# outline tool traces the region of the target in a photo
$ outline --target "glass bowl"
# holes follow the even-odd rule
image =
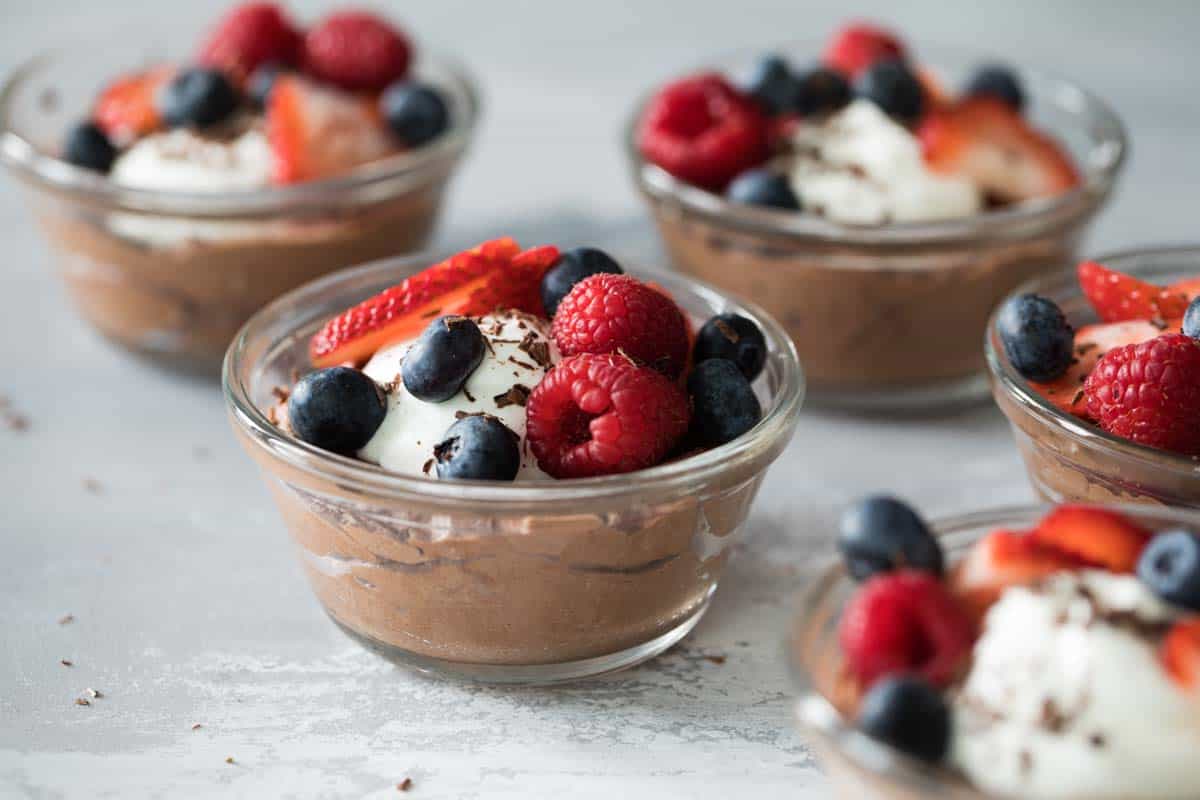
[[[776,322],[755,306],[735,301],[706,286],[671,274],[653,275],[696,320],[731,310],[755,320],[767,339],[769,356],[755,387],[765,411],[759,425],[738,439],[703,453],[630,474],[564,481],[542,480],[507,484],[408,477],[323,451],[287,435],[268,420],[275,386],[289,387],[308,366],[307,344],[311,334],[333,315],[438,260],[421,256],[385,261],[337,273],[287,294],[253,316],[231,344],[224,366],[225,395],[235,434],[258,464],[296,544],[311,586],[330,617],[355,639],[396,662],[427,671],[503,683],[543,683],[570,680],[624,668],[660,653],[687,634],[705,612],[767,469],[791,439],[804,392],[802,372],[789,338]]]
[[[1126,156],[1127,142],[1122,122],[1107,105],[1077,84],[1030,69],[1018,68],[1029,99],[1026,116],[1068,148],[1084,179],[1078,188],[1059,197],[1030,202],[961,219],[930,223],[904,223],[869,227],[840,224],[815,215],[740,205],[681,181],[640,157],[636,141],[637,125],[650,95],[637,104],[625,128],[625,144],[634,182],[646,200],[670,256],[677,269],[759,303],[784,324],[794,340],[808,377],[811,399],[819,404],[853,408],[917,408],[955,404],[987,395],[984,362],[976,344],[997,301],[1016,286],[1073,258],[1084,232],[1108,198]],[[947,86],[961,86],[971,69],[988,59],[982,55],[920,48],[933,74]],[[763,51],[740,54],[704,65],[728,75],[744,74]],[[820,45],[809,43],[772,48],[798,65],[815,61]]]
[[[1134,502],[1200,507],[1200,459],[1151,448],[1104,432],[1100,428],[1057,409],[1029,386],[1029,382],[1015,371],[1004,352],[993,315],[984,341],[994,398],[1009,421],[1031,483],[1040,496],[1055,502],[1076,501],[1109,503]],[[1200,247],[1188,246],[1130,251],[1101,256],[1097,260],[1118,271],[1134,273],[1147,281],[1166,284],[1200,275]],[[1074,270],[1067,270],[1020,286],[1013,294],[1033,292],[1058,302],[1073,327],[1099,321],[1081,291]]]

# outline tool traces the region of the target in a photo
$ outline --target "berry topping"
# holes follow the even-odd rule
[[[376,383],[363,372],[347,367],[334,367],[309,373],[296,382],[287,401],[288,420],[292,430],[298,438],[315,446],[336,453],[349,455],[366,445],[383,422],[386,412],[385,396]]]
[[[944,568],[944,561],[941,547],[922,519],[910,506],[895,498],[884,496],[872,496],[863,499],[848,507],[840,518],[838,547],[853,578],[862,581],[876,574],[901,569],[916,569],[940,576]]]
[[[621,353],[643,364],[651,366],[672,378],[678,377],[684,369],[690,347],[688,324],[678,306],[663,293],[630,276],[602,273],[592,275],[578,282],[560,303],[553,318],[552,330],[556,342],[564,357],[582,353],[601,354]]]
[[[379,103],[380,113],[390,129],[406,147],[414,148],[434,139],[449,127],[449,110],[440,93],[430,86],[407,82],[399,82],[391,85],[381,96]]]
[[[687,377],[687,390],[692,406],[692,423],[689,431],[694,441],[705,446],[715,447],[735,439],[753,428],[761,418],[761,406],[748,380],[732,361],[721,359],[711,359],[698,364]]]
[[[942,761],[949,749],[951,730],[951,713],[941,693],[925,681],[909,676],[899,676],[881,680],[864,697],[858,713],[857,725],[867,735],[910,756],[932,763]]]
[[[1109,351],[1099,361],[1084,384],[1089,413],[1105,431],[1148,446],[1189,455],[1200,455],[1200,348],[1200,342],[1182,334],[1168,333],[1146,342]]]
[[[241,78],[246,77],[265,64],[272,63],[294,65],[299,61],[302,44],[302,35],[276,4],[262,2],[249,2],[236,7],[223,17],[200,50],[197,60],[200,64],[221,69]]]
[[[864,23],[855,23],[842,28],[830,42],[824,53],[823,60],[826,65],[852,79],[877,62],[887,60],[902,60],[906,57],[904,47],[897,36],[882,28]]]
[[[540,290],[543,303],[547,316],[554,316],[562,300],[578,282],[589,276],[600,273],[623,274],[623,270],[617,262],[606,253],[596,248],[582,247],[562,252],[556,264],[543,275]]]
[[[157,96],[161,88],[171,80],[175,73],[174,67],[161,66],[133,75],[119,79],[106,87],[99,96],[93,111],[93,119],[112,141],[121,144],[161,128],[162,122],[157,103]]]
[[[520,441],[518,435],[496,418],[489,415],[471,415],[456,421],[446,432],[445,439],[434,447],[437,474],[440,479],[455,479],[509,481],[514,480],[521,466]]]
[[[304,59],[307,70],[316,77],[350,91],[380,91],[407,73],[411,54],[410,44],[403,34],[378,17],[368,12],[348,11],[331,14],[309,32],[304,40]]]
[[[1189,691],[1200,689],[1200,619],[1192,618],[1175,623],[1164,638],[1161,653],[1162,662],[1173,680],[1180,686]]]
[[[788,177],[768,168],[755,168],[742,173],[732,181],[726,191],[727,198],[734,203],[778,208],[788,210],[800,210],[800,202],[793,190]]]
[[[1072,364],[1075,349],[1074,332],[1059,307],[1051,300],[1032,294],[1023,294],[1011,298],[1002,305],[997,317],[997,328],[1005,352],[1013,366],[1021,375],[1033,381],[1046,382],[1054,380],[1063,375]]]
[[[840,621],[839,638],[848,671],[862,689],[869,689],[878,679],[901,673],[918,675],[938,687],[945,687],[955,678],[969,654],[974,639],[974,625],[937,577],[923,572],[901,570],[874,576],[864,583],[847,605]]]
[[[925,95],[922,83],[904,62],[892,60],[878,62],[865,70],[857,79],[855,89],[858,95],[871,101],[887,114],[903,124],[914,124],[921,116],[924,110]]]
[[[792,110],[795,101],[796,81],[787,62],[780,55],[772,54],[764,57],[757,63],[749,80],[743,88],[746,94],[754,98],[768,115],[777,115]]]
[[[1162,288],[1130,276],[1111,270],[1096,262],[1089,261],[1078,264],[1077,275],[1081,288],[1099,317],[1106,322],[1117,322],[1129,320],[1172,321],[1182,317],[1188,308],[1188,299],[1186,295],[1171,288]]]
[[[1078,560],[1066,554],[1038,543],[1028,533],[996,530],[975,544],[953,569],[950,581],[953,591],[974,619],[981,620],[987,610],[1008,587],[1031,584],[1054,573],[1082,566]]]
[[[246,94],[255,108],[261,111],[266,110],[271,93],[278,78],[287,72],[287,68],[271,61],[257,68],[250,74],[246,84]]]
[[[1184,315],[1181,329],[1184,334],[1194,339],[1200,339],[1200,296],[1191,301]]]
[[[990,64],[979,68],[972,76],[965,87],[964,95],[968,97],[985,96],[997,99],[1005,103],[1015,111],[1022,112],[1025,102],[1025,95],[1019,79],[1011,69],[1002,65]]]
[[[767,356],[767,345],[762,332],[754,322],[742,316],[731,313],[724,313],[711,318],[702,326],[697,335],[693,350],[693,362],[698,363],[711,359],[723,359],[733,362],[749,382],[755,380],[761,372]]]
[[[853,92],[849,83],[841,73],[822,67],[817,67],[797,77],[793,106],[793,110],[803,116],[821,115],[834,112],[841,109],[851,101]]]
[[[1034,542],[1087,565],[1121,573],[1133,573],[1136,567],[1139,557],[1150,538],[1150,533],[1122,514],[1101,508],[1075,505],[1060,505],[1044,517],[1029,535]]]
[[[63,149],[63,158],[72,164],[102,173],[107,173],[115,160],[117,151],[101,128],[93,122],[82,122],[69,129]]]
[[[443,316],[431,322],[404,357],[401,374],[405,388],[416,398],[429,402],[442,402],[456,396],[482,361],[487,347],[482,333],[474,320],[461,316]]]
[[[528,443],[542,470],[559,479],[623,473],[656,465],[661,462],[685,433],[689,419],[687,400],[678,385],[658,372],[619,355],[580,354],[564,359],[535,386],[526,403]]]
[[[206,127],[225,121],[237,110],[240,99],[237,91],[221,71],[210,68],[192,68],[180,72],[161,90],[158,97],[159,111],[164,122],[171,127]]]
[[[1174,530],[1157,534],[1142,552],[1137,567],[1138,577],[1164,600],[1174,605],[1200,612],[1200,536],[1188,530]]]
[[[680,179],[711,190],[720,190],[736,175],[763,162],[769,154],[767,121],[755,103],[716,74],[704,74],[668,84],[648,104],[639,126],[638,143],[642,156]]]

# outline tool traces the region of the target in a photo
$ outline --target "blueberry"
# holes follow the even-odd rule
[[[497,419],[487,415],[471,415],[458,420],[446,432],[445,439],[434,448],[437,474],[440,479],[464,479],[510,481],[515,479],[521,464],[519,436]]]
[[[783,113],[791,109],[794,105],[796,86],[796,81],[786,61],[778,55],[771,54],[764,57],[756,64],[744,88],[745,92],[755,98],[763,110],[772,115]]]
[[[92,122],[82,122],[71,128],[67,135],[63,152],[65,160],[75,165],[102,173],[108,173],[118,153],[103,131]]]
[[[853,578],[862,581],[876,574],[903,567],[927,571],[940,576],[945,568],[941,547],[920,516],[902,501],[888,496],[869,496],[848,507],[841,516],[839,528],[838,547]]]
[[[1017,372],[1031,380],[1041,382],[1051,381],[1063,375],[1074,360],[1074,331],[1067,322],[1060,308],[1051,300],[1032,294],[1024,294],[1011,298],[1002,305],[997,316],[997,329],[1006,354]]]
[[[484,358],[486,346],[484,338],[475,321],[463,316],[443,316],[430,323],[405,356],[401,370],[402,383],[413,397],[430,402],[443,402],[457,395]]]
[[[255,69],[250,75],[246,85],[246,91],[249,99],[255,108],[260,111],[265,109],[271,92],[279,76],[285,73],[286,67],[276,63],[266,63]]]
[[[969,80],[963,93],[967,96],[989,96],[1000,100],[1019,112],[1024,108],[1025,96],[1020,81],[1012,70],[1002,65],[990,64],[978,69]]]
[[[753,428],[761,417],[761,406],[748,380],[731,360],[713,359],[697,364],[687,379],[687,390],[692,402],[692,416],[689,434],[700,446],[715,447],[738,437]]]
[[[623,274],[623,271],[619,264],[606,253],[598,249],[587,247],[582,247],[563,252],[556,263],[544,275],[541,282],[541,295],[547,316],[552,317],[561,301],[578,282],[591,275],[601,273]]]
[[[924,109],[924,90],[919,80],[905,63],[895,60],[886,60],[870,66],[859,78],[855,87],[857,95],[871,101],[887,114],[902,123],[907,124],[915,122],[921,115]]]
[[[397,82],[388,87],[380,97],[380,112],[393,132],[407,147],[417,147],[435,138],[449,127],[449,110],[441,94],[431,87],[409,82]]]
[[[800,210],[800,201],[792,188],[788,177],[768,169],[758,168],[746,171],[737,176],[728,187],[726,195],[730,201],[741,204],[772,207],[789,210]]]
[[[1189,337],[1196,339],[1200,339],[1200,296],[1191,301],[1184,315],[1182,325],[1182,332]]]
[[[816,67],[798,78],[793,103],[793,109],[802,116],[819,115],[839,110],[848,104],[852,97],[852,89],[842,73],[823,67]]]
[[[1200,611],[1200,536],[1187,530],[1173,530],[1156,535],[1142,553],[1137,566],[1137,573],[1140,579],[1166,602],[1194,611]]]
[[[215,69],[197,67],[183,70],[160,91],[157,101],[161,117],[170,127],[206,127],[222,122],[232,115],[238,108],[240,99],[237,91],[223,73]]]
[[[762,332],[754,322],[737,314],[725,313],[716,316],[706,322],[697,333],[694,349],[694,362],[699,363],[711,359],[723,359],[733,362],[749,382],[753,381],[760,373],[767,357],[767,346]]]
[[[873,685],[862,700],[857,720],[858,727],[867,735],[908,755],[935,764],[944,758],[949,748],[951,728],[951,716],[944,698],[935,688],[919,678],[908,676],[883,678]]]
[[[287,401],[288,420],[295,435],[304,441],[331,452],[349,455],[365,446],[382,423],[386,413],[385,397],[377,384],[363,372],[349,367],[334,367],[316,371],[303,376],[295,385]]]

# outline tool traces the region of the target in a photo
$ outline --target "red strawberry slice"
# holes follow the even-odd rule
[[[1079,561],[1061,552],[1041,545],[1027,533],[1004,530],[996,530],[975,544],[964,559],[957,564],[950,576],[950,586],[976,620],[980,619],[1006,588],[1019,585],[1028,585],[1057,572],[1080,567]]]
[[[1186,690],[1194,692],[1200,689],[1200,618],[1193,617],[1175,623],[1164,638],[1160,652],[1161,661],[1175,683]]]
[[[417,336],[433,317],[449,314],[476,316],[486,314],[500,308],[511,308],[535,314],[543,312],[537,289],[542,273],[559,257],[556,248],[540,248],[520,253],[518,244],[509,237],[485,243],[469,251],[463,252],[406,279],[401,283],[347,310],[331,320],[315,334],[310,344],[310,356],[314,366],[320,368],[345,363],[362,363],[378,350],[392,343]]]
[[[176,71],[173,66],[161,65],[139,73],[120,78],[107,86],[98,97],[92,113],[93,119],[112,141],[120,145],[159,129],[163,124],[157,108],[155,98],[159,89],[172,78]]]
[[[1167,291],[1174,294],[1180,294],[1185,296],[1189,302],[1200,295],[1200,278],[1191,278],[1176,283],[1169,286]]]
[[[276,183],[285,184],[330,177],[397,152],[397,147],[381,123],[374,103],[367,98],[320,86],[297,76],[279,77],[271,91],[266,112],[267,133],[275,161],[273,178]]]
[[[1064,193],[1079,184],[1080,177],[1069,155],[1054,140],[1031,127],[1020,114],[1002,102],[989,97],[971,97],[946,106],[933,108],[923,119],[918,130],[926,161],[935,171],[950,175],[966,176],[1001,201],[1015,202]]]
[[[1063,505],[1050,512],[1029,535],[1034,542],[1089,565],[1120,573],[1132,573],[1136,568],[1138,558],[1151,537],[1150,533],[1125,516],[1115,511],[1087,506]]]
[[[1096,262],[1086,261],[1078,264],[1077,273],[1081,288],[1099,317],[1105,322],[1116,322],[1131,320],[1171,321],[1182,317],[1187,308],[1189,299],[1186,293],[1173,288],[1164,288],[1145,282],[1135,277],[1111,270]]]

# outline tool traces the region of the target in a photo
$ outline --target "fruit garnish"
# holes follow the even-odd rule
[[[928,683],[912,676],[897,676],[878,681],[864,697],[855,723],[866,734],[913,757],[932,763],[941,761],[949,750],[952,726],[952,716],[944,695]]]
[[[220,68],[238,80],[244,80],[258,67],[269,64],[288,66],[297,64],[300,59],[303,36],[277,4],[264,2],[249,2],[235,7],[220,20],[199,51],[197,60],[199,64]]]
[[[862,581],[874,575],[903,568],[923,571],[939,576],[944,572],[944,556],[940,545],[920,515],[907,504],[896,498],[883,495],[874,495],[862,499],[847,507],[840,518],[837,545],[848,571],[855,580]]]
[[[1080,561],[1066,554],[1042,545],[1025,532],[996,530],[977,542],[951,572],[950,585],[974,619],[980,619],[1005,590],[1013,586],[1027,585],[1060,571],[1080,567]]]
[[[870,101],[890,117],[904,125],[914,124],[925,111],[926,90],[919,77],[903,61],[888,60],[879,62],[862,71],[855,83],[855,94]]]
[[[1190,618],[1174,624],[1164,638],[1160,653],[1161,661],[1171,677],[1179,686],[1189,691],[1200,689],[1200,618]]]
[[[1025,103],[1025,93],[1020,80],[1013,70],[1001,64],[989,64],[978,68],[968,81],[964,91],[965,96],[987,96],[1000,100],[1019,113],[1023,110]]]
[[[1142,552],[1137,567],[1138,578],[1160,597],[1172,605],[1200,613],[1200,535],[1190,530],[1176,529],[1158,533]]]
[[[300,439],[322,449],[345,455],[352,455],[367,444],[383,422],[386,414],[386,402],[384,394],[372,378],[357,369],[339,366],[313,371],[303,376],[294,385],[287,399],[287,419],[292,432]]]
[[[438,479],[451,479],[510,481],[515,479],[521,467],[520,437],[499,419],[489,415],[469,415],[458,420],[446,431],[445,438],[433,448]]]
[[[1061,505],[1046,515],[1030,533],[1033,542],[1088,565],[1119,573],[1132,573],[1136,568],[1139,556],[1152,535],[1124,515],[1114,511],[1087,506]]]
[[[157,107],[156,96],[161,87],[171,80],[176,71],[173,66],[163,65],[128,76],[120,78],[110,84],[100,93],[92,112],[93,119],[100,128],[116,145],[124,144],[161,128],[163,121]]]
[[[715,447],[738,438],[753,428],[762,417],[761,405],[748,380],[731,360],[711,359],[696,365],[687,376],[686,388],[692,409],[692,417],[689,432],[691,440],[706,447]]]
[[[309,73],[321,80],[351,91],[378,92],[407,74],[412,48],[406,36],[382,18],[365,11],[342,11],[329,15],[308,33],[304,42],[304,63]]]
[[[1050,381],[1060,378],[1073,363],[1074,333],[1060,307],[1053,301],[1035,294],[1021,294],[1006,300],[996,315],[996,328],[1006,354],[1014,368],[1025,378],[1035,381]]]
[[[1173,288],[1163,288],[1143,281],[1137,278],[1111,270],[1094,261],[1084,261],[1077,266],[1078,279],[1082,290],[1099,317],[1106,322],[1117,322],[1129,320],[1142,320],[1164,322],[1173,322],[1182,317],[1186,310],[1189,300],[1188,295]]]
[[[844,27],[832,38],[823,54],[823,63],[851,78],[857,77],[860,72],[880,61],[904,60],[906,56],[904,45],[896,35],[886,29],[866,23],[854,23]]]

